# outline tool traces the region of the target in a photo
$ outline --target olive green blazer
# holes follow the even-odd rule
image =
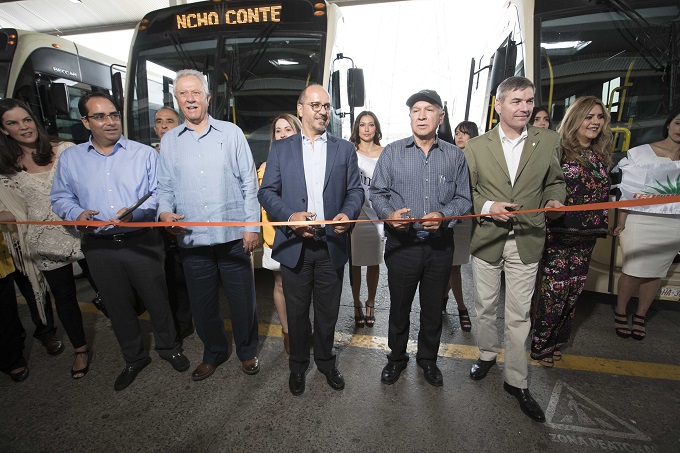
[[[566,195],[565,183],[558,156],[558,134],[553,131],[528,126],[528,134],[522,152],[514,184],[511,181],[497,126],[492,130],[467,142],[465,150],[469,170],[474,213],[480,213],[485,202],[492,201],[516,203],[524,209],[534,209],[542,207],[550,200],[557,200],[563,203]],[[471,246],[471,254],[488,262],[494,262],[501,258],[505,242],[511,229],[514,230],[518,251],[521,259],[525,264],[538,262],[542,255],[545,239],[545,213],[540,213],[518,214],[511,222],[501,222],[488,217],[478,217],[473,223]]]

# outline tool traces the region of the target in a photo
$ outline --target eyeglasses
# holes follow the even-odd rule
[[[312,102],[308,103],[305,103],[310,106],[315,113],[318,113],[323,107],[326,111],[330,111],[331,107],[331,103],[327,103],[323,104],[318,102]]]
[[[121,116],[120,112],[112,112],[114,113],[107,114],[99,113],[92,115],[86,115],[82,117],[84,118],[91,119],[97,121],[103,121],[107,118],[113,120],[111,121],[116,121],[120,120]]]

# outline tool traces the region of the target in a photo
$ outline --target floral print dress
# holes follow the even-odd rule
[[[606,210],[585,211],[567,212],[559,218],[548,222],[546,243],[542,260],[539,269],[538,287],[534,301],[531,358],[539,360],[551,356],[568,341],[572,328],[576,302],[583,289],[587,275],[592,252],[598,237],[606,237],[608,227]],[[566,183],[567,194],[565,205],[572,205],[605,202],[609,199],[610,181],[606,167],[595,154],[588,150],[583,150],[584,162],[574,161],[563,161],[562,166]]]

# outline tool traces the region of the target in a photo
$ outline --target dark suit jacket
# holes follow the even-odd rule
[[[489,200],[493,201],[518,203],[524,209],[535,209],[544,207],[549,200],[564,202],[566,194],[565,181],[557,153],[558,136],[556,132],[529,126],[514,183],[511,183],[507,164],[497,127],[492,130],[467,142],[465,150],[470,176],[474,213],[480,213],[485,202]],[[499,260],[512,224],[515,234],[518,251],[521,259],[525,264],[538,262],[542,255],[545,238],[545,214],[541,213],[519,214],[512,223],[495,221],[490,217],[478,217],[473,223],[473,231],[471,243],[471,254],[488,262]]]
[[[273,221],[287,221],[293,213],[308,211],[307,191],[302,152],[302,139],[300,133],[285,139],[273,142],[267,162],[265,173],[258,194],[258,200]],[[323,195],[325,220],[330,220],[340,213],[346,214],[353,221],[358,218],[364,199],[364,192],[361,185],[355,146],[347,141],[328,134],[326,150],[327,154]],[[293,268],[300,262],[303,240],[288,227],[277,227],[272,252],[272,257],[286,267]],[[326,232],[329,252],[333,267],[337,269],[343,267],[348,260],[348,234],[335,235],[332,225],[326,225]]]

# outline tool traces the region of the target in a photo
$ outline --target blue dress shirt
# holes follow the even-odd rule
[[[114,146],[110,155],[101,154],[90,141],[66,149],[59,159],[50,196],[53,211],[64,220],[75,221],[84,210],[96,210],[100,213],[94,217],[100,220],[114,218],[119,210],[133,205],[151,190],[152,194],[132,215],[132,221],[154,221],[157,203],[156,196],[157,181],[156,177],[157,153],[153,148],[121,136]],[[96,234],[110,234],[134,231],[134,229],[108,226],[97,229]]]
[[[257,198],[258,184],[254,162],[246,139],[241,129],[232,123],[216,120],[209,116],[208,129],[200,135],[185,123],[167,132],[162,138],[158,174],[158,213],[173,212],[184,215],[184,221],[214,222],[259,222],[260,208]],[[242,239],[244,231],[259,233],[260,226],[244,227],[188,227],[187,233],[177,236],[179,246],[187,248],[220,244]]]

